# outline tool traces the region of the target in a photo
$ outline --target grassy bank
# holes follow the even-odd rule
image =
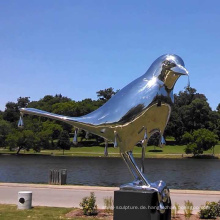
[[[91,217],[74,217],[66,216],[66,214],[74,210],[74,208],[67,208],[47,207],[43,207],[37,206],[29,210],[18,210],[16,205],[10,205],[0,204],[0,219],[3,220],[21,220],[28,219],[47,220],[54,220],[67,219],[82,220],[91,219]],[[92,217],[93,220],[98,220],[101,218]]]
[[[149,158],[176,158],[189,157],[193,155],[186,155],[184,151],[184,150],[186,146],[184,145],[167,145],[163,148],[160,148],[152,146],[148,146],[146,149],[146,157]],[[86,156],[101,157],[103,156],[104,148],[103,146],[94,146],[90,147],[73,147],[69,150],[64,151],[64,156]],[[61,150],[41,150],[41,152],[37,153],[32,150],[28,151],[21,150],[20,154],[25,154],[44,155],[63,156],[63,151]],[[118,148],[109,147],[108,152],[109,150],[109,157],[118,157],[120,156]],[[139,147],[135,147],[133,152],[135,157],[140,157],[141,155],[141,148]],[[10,151],[7,149],[0,149],[0,154],[14,154],[17,152],[15,151]],[[220,145],[216,145],[215,148],[215,156],[219,157],[220,159]],[[205,155],[211,155],[213,150],[209,150],[204,152]]]
[[[95,216],[88,217],[86,216],[72,217],[71,213],[73,210],[77,211],[76,209],[72,208],[62,208],[54,207],[36,206],[31,209],[27,210],[18,210],[16,205],[12,205],[0,204],[0,219],[3,220],[22,220],[27,219],[48,220],[54,220],[67,219],[82,220],[91,219],[95,220],[106,219],[112,219],[112,214],[108,216],[111,216],[107,218],[106,218]]]
[[[65,217],[65,213],[66,214],[72,210],[71,208],[63,208],[43,207],[35,207],[29,210],[17,210],[17,206],[15,205],[0,205],[0,219],[3,220],[17,220],[32,219],[45,220],[45,219],[49,220],[68,219],[66,218]],[[80,218],[81,220],[83,219],[81,218]]]

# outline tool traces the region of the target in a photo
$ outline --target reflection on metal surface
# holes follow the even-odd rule
[[[115,135],[114,140],[114,148],[118,147],[118,136],[116,131],[114,131],[114,137]]]
[[[157,189],[160,196],[162,196],[162,192],[166,187],[166,183],[160,183],[160,188],[157,184],[149,182],[137,166],[132,155],[133,147],[139,142],[150,138],[154,133],[159,132],[162,136],[170,116],[171,110],[171,106],[174,100],[173,93],[173,89],[176,82],[181,75],[188,75],[188,73],[184,66],[184,62],[179,56],[167,54],[162,56],[155,60],[146,73],[135,80],[116,93],[110,100],[97,110],[91,113],[81,117],[69,117],[30,108],[23,108],[19,110],[25,114],[29,114],[41,116],[65,122],[79,128],[102,137],[107,140],[114,142],[114,147],[118,146],[122,156],[128,167],[135,179],[134,183],[125,184],[124,189],[140,189],[149,190],[152,188]],[[142,162],[144,159],[144,150],[142,156]],[[162,199],[161,201],[160,199],[162,208]]]
[[[147,138],[147,129],[145,129],[144,140],[148,139]]]
[[[163,136],[164,135],[161,135],[160,141],[160,145],[162,148],[165,144],[166,146],[166,142]]]
[[[21,113],[18,124],[18,128],[23,128],[24,127],[23,116]]]
[[[73,139],[73,143],[77,143],[78,141],[78,128],[75,128],[74,136]]]
[[[142,158],[141,163],[141,172],[144,173],[144,166],[145,152],[145,140],[147,139],[145,139],[141,141],[142,151],[142,156],[141,160]]]
[[[108,140],[105,139],[105,145],[104,156],[108,156]]]
[[[86,131],[85,139],[88,139],[89,137],[89,133],[90,132]]]

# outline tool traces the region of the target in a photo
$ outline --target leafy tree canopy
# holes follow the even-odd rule
[[[57,143],[57,146],[62,149],[63,149],[63,153],[64,155],[64,150],[69,150],[71,146],[70,138],[68,132],[64,130],[61,134]]]
[[[184,134],[183,139],[188,144],[185,150],[186,153],[193,153],[194,155],[198,155],[203,153],[203,151],[206,151],[210,149],[215,146],[218,142],[218,138],[216,134],[208,130],[203,128],[204,129],[200,129],[196,130],[191,134],[187,132]]]
[[[2,120],[0,118],[0,147],[2,147],[6,146],[6,139],[7,135],[11,132],[11,125],[8,121]]]
[[[30,97],[19,97],[17,100],[18,109],[19,108],[26,108],[27,106],[30,102]]]
[[[46,111],[73,117],[78,117],[89,113],[97,109],[112,97],[116,93],[112,87],[97,91],[98,100],[86,99],[79,101],[74,101],[67,97],[58,94],[54,96],[48,94],[38,101],[34,101],[30,102],[30,97],[19,97],[16,102],[7,102],[4,112],[0,111],[0,147],[5,146],[7,142],[11,149],[18,145],[20,148],[29,149],[30,147],[38,151],[42,148],[53,148],[57,145],[52,142],[56,139],[61,138],[61,134],[63,135],[64,130],[68,133],[72,133],[72,126],[63,122],[55,121],[41,117],[26,115],[24,118],[25,130],[21,131],[17,131],[17,123],[20,116],[19,108],[23,107],[36,108]],[[190,140],[191,136],[194,141],[194,131],[201,129],[207,129],[220,137],[220,103],[218,106],[216,111],[212,111],[204,94],[197,93],[196,89],[188,87],[183,91],[179,92],[179,94],[174,95],[175,101],[169,122],[165,131],[165,135],[172,136],[176,139],[177,143],[181,143],[183,138],[183,141]],[[198,142],[194,143],[191,140],[188,145],[191,143],[191,150],[199,146],[199,149],[203,149]],[[183,134],[188,131],[188,138]]]
[[[6,141],[10,148],[11,149],[18,147],[17,152],[18,155],[20,151],[22,149],[24,149],[28,151],[32,148],[34,149],[37,143],[37,138],[33,131],[29,130],[14,130],[14,132],[13,132],[8,135],[7,136]]]
[[[166,135],[175,137],[176,141],[180,143],[184,132],[188,132],[192,133],[195,130],[202,128],[210,129],[212,131],[218,132],[219,127],[216,123],[216,119],[218,119],[218,115],[215,114],[211,109],[204,94],[200,94],[195,91],[197,90],[188,86],[182,93],[182,91],[177,95],[175,95],[175,101],[171,115],[170,120],[165,131]]]
[[[6,107],[4,112],[3,115],[3,119],[12,123],[17,122],[19,118],[19,113],[18,104],[13,102],[8,102],[7,104],[6,102]]]
[[[44,96],[44,98],[43,98],[38,101],[34,101],[29,103],[28,106],[30,108],[36,108],[47,111],[52,112],[52,106],[57,103],[66,102],[72,101],[70,100],[72,99],[63,96],[60,94],[56,94],[55,96],[49,95]]]
[[[220,103],[219,103],[216,109],[219,114],[220,112]]]

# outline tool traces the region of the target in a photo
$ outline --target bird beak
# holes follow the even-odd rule
[[[184,67],[180,65],[176,65],[176,66],[171,68],[172,71],[177,75],[189,75],[189,74],[185,67]]]

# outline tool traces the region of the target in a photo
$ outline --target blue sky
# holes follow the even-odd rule
[[[110,87],[120,89],[144,73],[155,59],[164,53],[174,53],[182,57],[190,74],[191,86],[197,89],[199,93],[204,93],[213,109],[220,103],[220,89],[219,85],[220,77],[220,15],[219,11],[220,5],[220,0],[178,0],[156,1],[104,0],[21,0],[1,0],[0,5],[0,108],[3,111],[7,101],[15,101],[19,97],[29,96],[33,100],[38,100],[46,95],[62,94],[76,100],[87,98],[96,99],[96,91]],[[175,92],[182,90],[187,84],[187,78],[182,77],[178,82],[175,88]]]

